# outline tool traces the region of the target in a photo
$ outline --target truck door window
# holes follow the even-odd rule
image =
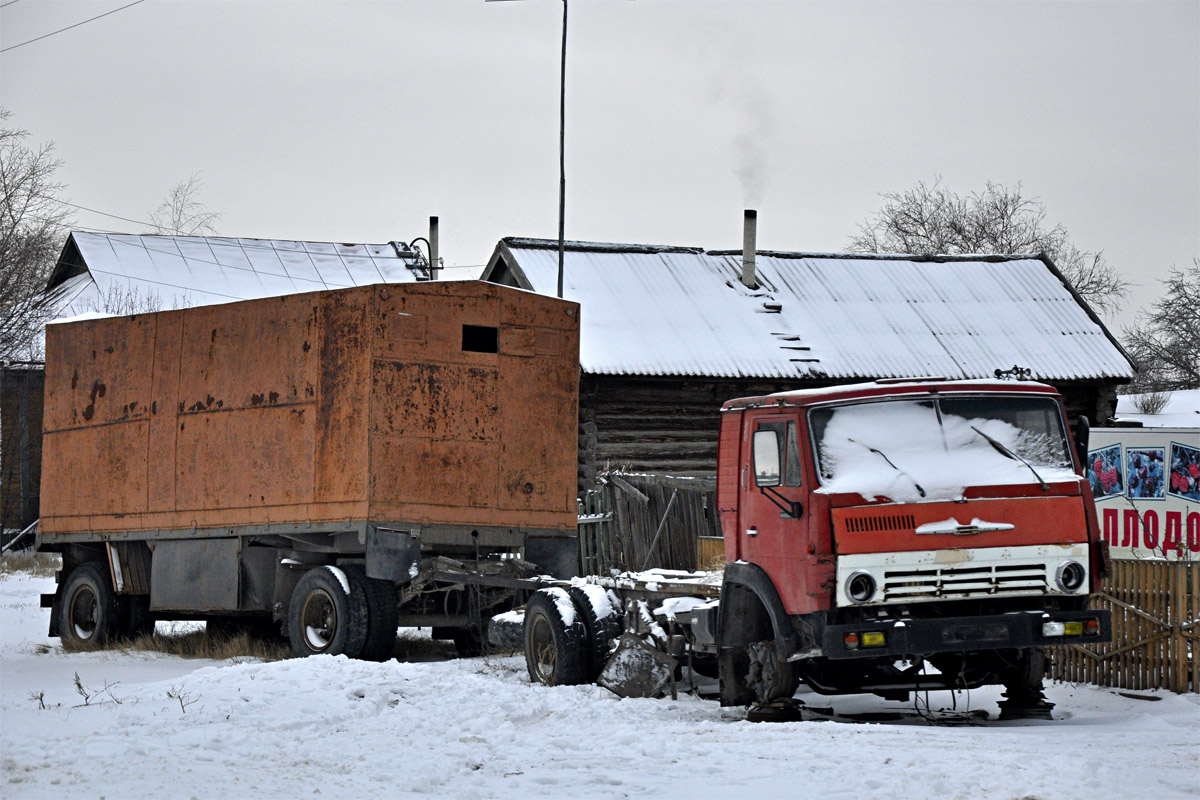
[[[783,478],[780,482],[778,473],[773,481],[759,482],[756,473],[756,484],[761,485],[796,487],[802,485],[799,447],[795,421],[772,421],[759,423],[756,427],[754,446],[757,451],[759,439],[757,433],[767,431],[774,432],[774,437],[778,451],[778,464]]]

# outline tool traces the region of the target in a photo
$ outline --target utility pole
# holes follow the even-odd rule
[[[565,170],[565,88],[566,66],[567,27],[568,0],[563,0],[562,46],[561,51],[560,84],[560,180],[558,230],[558,261],[557,294],[559,298],[563,298],[564,268],[564,256],[565,244],[564,240],[565,218],[565,189],[566,185]]]

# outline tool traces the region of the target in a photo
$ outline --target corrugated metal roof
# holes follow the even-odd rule
[[[73,231],[56,270],[63,301],[62,316],[100,310],[104,299],[117,295],[155,298],[163,310],[386,282],[411,282],[427,277],[426,263],[403,244],[351,244],[217,237],[102,234]],[[73,258],[72,240],[82,263],[63,263]]]
[[[852,379],[938,375],[953,379],[986,378],[1015,365],[1031,368],[1036,378],[1051,380],[1132,378],[1132,366],[1106,329],[1064,284],[1055,270],[1038,256],[915,257],[761,252],[756,257],[760,287],[752,291],[740,283],[741,255],[725,251],[569,242],[564,260],[564,296],[582,304],[581,365],[589,373],[731,377]],[[495,279],[506,265],[524,288],[553,294],[557,279],[556,241],[505,238],[483,277]]]

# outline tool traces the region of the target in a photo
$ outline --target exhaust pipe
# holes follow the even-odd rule
[[[430,280],[438,280],[439,264],[439,244],[438,240],[439,230],[439,219],[436,215],[429,218],[429,246]]]
[[[757,210],[746,209],[744,213],[742,268],[741,282],[749,288],[754,289],[758,287],[756,273],[755,255],[756,251],[756,232]]]

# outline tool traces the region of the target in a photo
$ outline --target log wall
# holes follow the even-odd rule
[[[818,388],[836,384],[830,381],[764,381],[760,379],[699,379],[694,377],[585,375],[581,376],[579,450],[580,492],[594,487],[596,475],[606,470],[715,478],[719,410],[726,400],[790,390]],[[1083,412],[1095,426],[1112,416],[1115,408],[1116,384],[1100,382],[1067,382],[1054,384],[1063,395],[1071,419]]]

